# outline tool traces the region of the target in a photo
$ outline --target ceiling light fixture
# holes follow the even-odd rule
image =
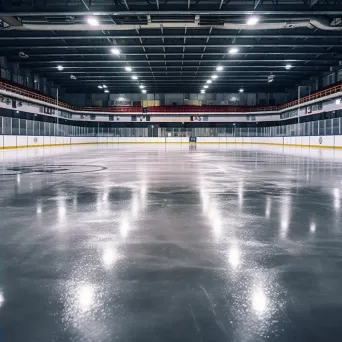
[[[126,66],[125,69],[127,72],[131,72],[132,70],[133,69],[129,66]]]
[[[290,70],[292,67],[292,65],[290,64],[286,64],[285,68],[286,70]]]
[[[239,49],[237,48],[230,48],[229,53],[230,54],[234,54],[238,53]]]
[[[60,72],[61,71],[65,69],[64,68],[62,65],[58,65],[57,68]]]
[[[100,89],[104,88],[100,85],[97,87]]]
[[[206,83],[211,84],[212,82],[212,80],[207,80]]]
[[[206,90],[209,86],[208,85],[204,85],[203,89],[204,87]]]
[[[77,79],[75,75],[70,75],[70,79],[75,80]]]
[[[137,80],[138,78],[138,76],[134,75],[132,77],[133,80]]]
[[[92,26],[99,26],[99,22],[97,18],[95,17],[88,17],[87,20],[88,24]]]
[[[103,92],[108,93],[109,93],[109,89],[108,91],[107,89]]]
[[[144,89],[143,88],[142,93],[146,94],[147,91]]]
[[[112,48],[111,51],[112,54],[116,55],[120,55],[121,52],[120,51],[118,48]]]
[[[257,24],[259,22],[259,18],[255,16],[252,16],[248,18],[247,21],[247,25],[248,25],[252,26]]]
[[[103,88],[107,88],[107,86],[105,85],[103,85]]]
[[[215,69],[220,72],[221,71],[223,70],[223,67],[221,66],[219,66]]]
[[[272,83],[274,80],[275,76],[272,74],[268,76],[268,83]]]
[[[143,85],[139,85],[140,90],[141,89],[144,89],[146,87]]]
[[[210,77],[213,79],[217,79],[219,77],[215,74]]]
[[[242,89],[241,87],[239,90],[240,93],[243,93],[244,91],[243,87]]]
[[[205,90],[203,89],[200,91],[203,95],[205,92]]]

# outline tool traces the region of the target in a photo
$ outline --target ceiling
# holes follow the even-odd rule
[[[242,87],[246,91],[284,91],[296,85],[301,80],[317,75],[339,65],[342,52],[342,28],[340,21],[342,14],[342,1],[311,0],[0,0],[0,54],[6,56],[10,62],[19,62],[21,68],[26,68],[51,80],[69,92],[102,92],[98,85],[105,84],[112,93],[139,92],[139,83],[144,85],[149,93],[168,92],[198,93],[207,84],[206,92],[221,92],[236,91]],[[254,25],[245,24],[253,16],[260,20]],[[98,26],[90,26],[87,18],[96,18]],[[218,77],[210,85],[206,83],[215,73]],[[114,55],[111,51],[114,47],[120,50],[120,55]],[[238,52],[234,54],[227,52],[232,48],[237,48]],[[216,71],[217,66],[223,66],[223,71]],[[124,70],[128,66],[132,68],[132,72]],[[138,80],[131,79],[133,75],[138,76]],[[292,65],[290,69],[284,68],[288,64]],[[274,81],[268,82],[270,74]],[[64,70],[57,70],[59,64]],[[71,74],[77,79],[70,79]]]

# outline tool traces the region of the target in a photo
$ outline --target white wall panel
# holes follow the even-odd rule
[[[300,136],[296,137],[295,138],[295,145],[300,146],[302,145],[302,137]]]
[[[17,136],[17,147],[27,147],[28,143],[28,137],[26,136]]]
[[[51,137],[49,136],[44,136],[43,138],[43,142],[44,146],[48,146],[51,145]]]
[[[333,147],[334,145],[334,136],[314,136],[316,137],[311,137],[310,142],[310,146],[324,146],[322,147],[328,146]]]
[[[252,138],[250,137],[244,137],[242,138],[243,140],[243,144],[251,144],[252,140]]]
[[[335,136],[335,147],[342,148],[342,136]]]
[[[118,143],[119,139],[118,137],[108,137],[108,143],[115,144],[113,143]]]
[[[103,144],[107,144],[108,142],[108,138],[106,137],[98,137],[97,141],[99,142],[97,143]]]
[[[0,149],[2,149],[4,145],[4,136],[0,135]]]
[[[310,137],[308,136],[303,136],[302,139],[302,146],[309,146],[310,144]]]
[[[56,145],[63,145],[64,144],[64,140],[63,137],[61,137],[57,136],[56,139]]]
[[[182,142],[182,138],[180,137],[167,137],[166,140],[167,143],[180,143]]]
[[[4,143],[4,147],[7,148],[15,148],[17,145],[16,140],[16,136],[9,136],[5,135],[4,137],[3,135]]]
[[[218,137],[197,137],[197,142],[200,143],[218,143],[220,142],[220,138]]]
[[[42,136],[28,136],[27,140],[27,144],[29,147],[42,146],[44,145],[44,137]]]
[[[120,137],[119,139],[119,143],[134,143],[136,142],[136,138],[134,137]]]

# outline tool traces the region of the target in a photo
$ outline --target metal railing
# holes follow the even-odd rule
[[[342,118],[335,118],[318,121],[314,121],[297,124],[282,125],[269,127],[241,127],[229,126],[225,127],[177,128],[169,128],[153,126],[138,128],[127,127],[123,128],[110,126],[106,127],[86,127],[23,119],[8,117],[0,117],[0,135],[19,135],[38,136],[42,135],[49,136],[106,136],[129,137],[185,137],[189,136],[208,137],[265,137],[286,136],[341,135]]]

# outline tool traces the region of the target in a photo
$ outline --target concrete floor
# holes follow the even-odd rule
[[[342,225],[341,218],[342,152],[330,150],[307,150],[298,148],[214,146],[143,146],[113,146],[75,147],[4,151],[0,152],[0,341],[118,341],[122,342],[229,341],[341,341]]]

